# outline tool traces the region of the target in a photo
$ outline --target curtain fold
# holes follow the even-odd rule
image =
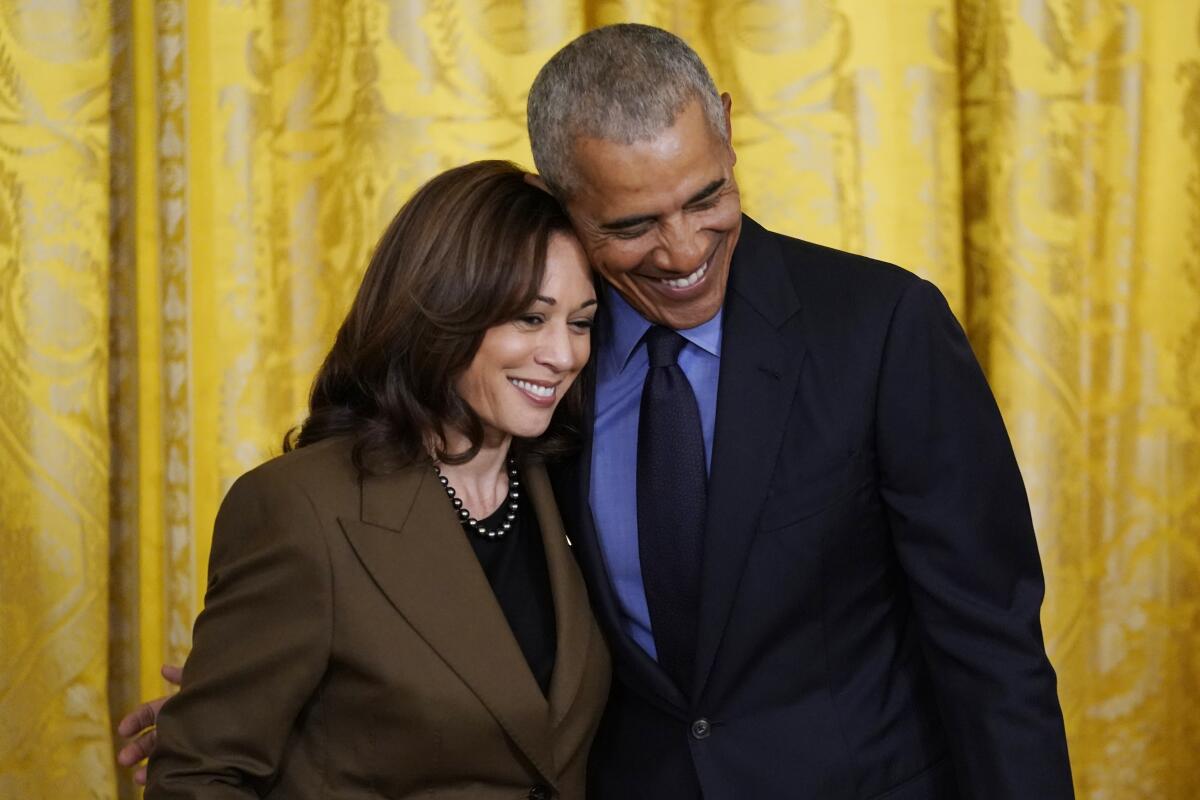
[[[968,285],[966,327],[1005,414],[1033,505],[1048,587],[1043,617],[1049,649],[1058,672],[1077,785],[1081,797],[1192,797],[1200,790],[1200,775],[1190,756],[1200,739],[1195,712],[1200,663],[1200,550],[1200,405],[1200,276],[1196,246],[1200,177],[1199,125],[1200,8],[1186,3],[1020,3],[1011,7],[975,0],[961,3],[965,264]]]
[[[93,797],[107,797],[115,790],[106,699],[108,618],[109,436],[107,388],[109,364],[109,132],[110,58],[107,7],[97,2],[64,17],[42,9],[5,4],[0,16],[0,565],[0,797],[37,797],[48,787],[71,785],[83,774]]]
[[[526,91],[538,68],[565,42],[592,26],[625,20],[661,25],[687,38],[732,97],[737,170],[747,212],[775,230],[901,264],[938,284],[963,323],[998,397],[1030,492],[1048,584],[1043,620],[1059,683],[1080,797],[1192,799],[1200,785],[1191,754],[1200,748],[1200,232],[1200,0],[738,0],[534,0],[83,1],[71,4],[0,2],[0,797],[59,796],[64,785],[96,799],[137,795],[113,764],[111,722],[138,699],[162,693],[158,664],[183,660],[204,588],[211,525],[222,495],[236,476],[279,451],[283,433],[301,420],[310,382],[355,291],[375,238],[405,198],[436,171],[476,158],[506,158],[531,166],[523,119]]]

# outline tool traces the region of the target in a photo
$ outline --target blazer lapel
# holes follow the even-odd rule
[[[537,516],[545,552],[554,607],[557,647],[549,691],[551,723],[556,727],[567,714],[579,689],[587,660],[592,621],[587,599],[578,568],[570,552],[545,468],[541,463],[523,464],[523,478]]]
[[[724,309],[721,362],[707,514],[695,680],[698,698],[705,685],[725,628],[754,532],[754,526],[765,497],[805,353],[797,332],[800,304],[775,242],[769,233],[745,216],[734,256]]]
[[[556,774],[547,716],[550,711],[483,572],[432,470],[413,467],[388,475],[363,478],[361,519],[338,519],[360,561],[395,608],[475,694],[547,782],[554,784]]]

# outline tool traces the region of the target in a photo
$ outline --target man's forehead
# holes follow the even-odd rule
[[[700,102],[693,101],[677,113],[670,124],[647,135],[630,140],[580,132],[571,140],[570,155],[576,182],[592,192],[607,194],[615,192],[626,193],[675,187],[687,195],[721,175],[731,152],[723,136],[713,129]]]
[[[718,148],[663,149],[640,143],[630,145],[608,142],[583,143],[576,149],[577,179],[576,195],[590,206],[606,208],[668,203],[675,205],[685,205],[719,189],[731,179],[726,161]]]

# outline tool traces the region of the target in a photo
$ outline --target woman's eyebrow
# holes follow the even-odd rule
[[[535,296],[535,300],[553,306],[557,304],[557,300],[554,298],[542,295]],[[598,304],[598,300],[594,298],[586,301],[580,304],[579,308],[584,308]]]

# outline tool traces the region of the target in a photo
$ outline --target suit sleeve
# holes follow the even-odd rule
[[[909,286],[896,306],[885,347],[877,403],[877,443],[883,494],[898,557],[905,573],[960,787],[965,798],[1054,800],[1073,797],[1067,749],[1054,672],[1045,652],[1039,616],[1044,592],[1044,581],[1026,493],[999,410],[964,334],[939,291],[922,280]]]
[[[295,722],[319,684],[329,658],[332,629],[330,561],[311,501],[298,489],[252,472],[234,484],[218,512],[213,538],[205,605],[194,626],[193,648],[185,664],[181,691],[165,704],[158,718],[158,742],[149,765],[148,800],[227,800],[261,796],[273,783]]]

